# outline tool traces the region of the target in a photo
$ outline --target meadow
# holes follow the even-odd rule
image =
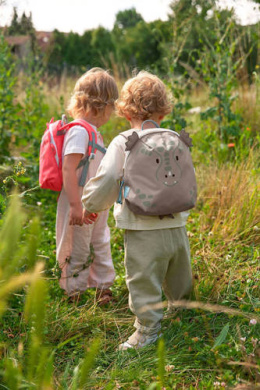
[[[134,318],[128,307],[128,294],[125,282],[124,263],[123,231],[115,228],[111,209],[109,221],[111,232],[111,245],[116,277],[113,287],[114,302],[100,308],[95,299],[95,291],[87,291],[78,302],[70,303],[58,286],[59,271],[55,257],[55,219],[57,194],[38,188],[38,157],[40,141],[47,121],[53,116],[58,119],[65,110],[75,79],[64,74],[57,80],[34,70],[16,77],[12,73],[12,67],[7,68],[9,55],[6,48],[5,62],[0,60],[0,68],[6,72],[1,77],[2,99],[1,137],[0,200],[0,377],[0,389],[68,389],[137,389],[147,390],[164,389],[260,389],[260,262],[259,245],[260,241],[259,176],[259,115],[260,87],[259,74],[255,72],[252,84],[235,84],[232,89],[224,85],[217,98],[214,94],[216,84],[189,86],[184,91],[182,81],[172,76],[166,78],[166,83],[175,95],[175,108],[165,121],[165,126],[179,130],[184,123],[193,140],[192,154],[199,188],[198,205],[191,211],[187,227],[191,247],[193,274],[193,290],[190,300],[177,302],[172,313],[166,311],[162,326],[163,337],[158,343],[139,350],[119,352],[116,347],[132,333]],[[107,145],[116,134],[129,128],[125,120],[114,116],[101,130]]]

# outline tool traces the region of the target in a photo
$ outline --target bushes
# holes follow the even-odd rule
[[[12,141],[14,141],[19,129],[19,116],[20,106],[15,100],[15,94],[14,90],[15,86],[17,80],[15,76],[15,64],[12,58],[8,45],[4,41],[3,37],[0,33],[0,113],[1,111],[0,120],[0,146],[1,152],[0,159],[0,163],[3,163],[10,155],[10,145]]]

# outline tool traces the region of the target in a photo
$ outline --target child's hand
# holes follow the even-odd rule
[[[83,217],[83,222],[86,224],[93,224],[96,220],[98,216],[98,214],[96,213],[91,213],[86,210],[84,210]]]
[[[82,226],[83,224],[83,208],[81,202],[77,202],[79,203],[70,204],[70,210],[69,221],[69,225],[78,225]]]

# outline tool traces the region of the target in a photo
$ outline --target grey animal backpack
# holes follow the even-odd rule
[[[197,195],[197,188],[195,174],[190,152],[192,141],[187,132],[183,130],[179,134],[171,130],[159,128],[155,122],[157,128],[149,129],[136,132],[132,130],[120,134],[126,138],[126,157],[124,167],[124,175],[121,185],[118,203],[122,203],[123,195],[130,210],[135,214],[159,216],[161,218],[165,216],[169,216],[173,217],[172,214],[188,210],[195,206]]]

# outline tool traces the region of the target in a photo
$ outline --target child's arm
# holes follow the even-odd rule
[[[87,217],[91,213],[96,213],[110,208],[117,199],[118,197],[120,185],[119,181],[120,181],[123,175],[123,167],[125,158],[125,154],[124,150],[125,146],[125,140],[122,136],[118,136],[111,142],[103,159],[102,160],[97,172],[96,177],[92,177],[85,186],[83,192],[82,201],[84,206],[87,211],[85,217]]]
[[[70,205],[69,225],[78,225],[83,226],[83,209],[80,196],[78,183],[78,179],[76,174],[76,170],[81,159],[83,155],[81,154],[75,153],[73,154],[69,154],[64,156],[63,167],[62,166],[63,176],[63,185],[68,198]]]

